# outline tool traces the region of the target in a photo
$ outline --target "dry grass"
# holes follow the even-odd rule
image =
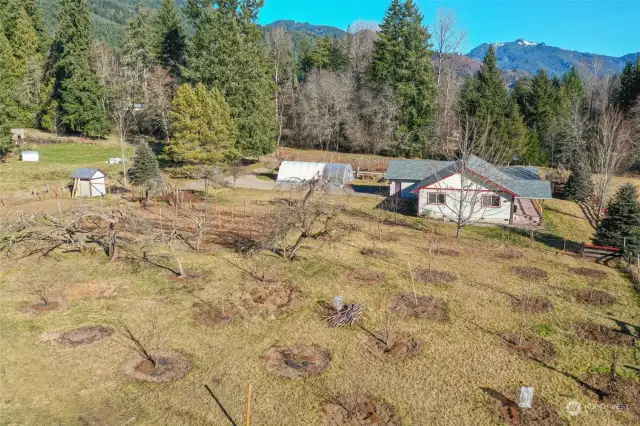
[[[203,386],[207,383],[238,423],[242,423],[247,384],[252,383],[254,391],[253,425],[322,425],[322,404],[338,395],[368,395],[393,407],[404,425],[496,424],[500,421],[486,405],[485,387],[515,394],[523,383],[535,387],[536,395],[549,403],[563,417],[567,401],[574,399],[586,404],[592,400],[569,375],[578,377],[609,364],[612,349],[574,335],[574,324],[587,320],[615,328],[614,320],[637,325],[638,298],[626,277],[613,271],[597,288],[616,297],[618,302],[604,309],[577,303],[569,292],[590,288],[585,279],[567,272],[570,267],[590,266],[582,260],[559,256],[545,247],[513,246],[524,255],[519,259],[501,259],[496,256],[505,242],[489,228],[465,228],[463,240],[452,240],[453,228],[439,225],[442,242],[461,253],[458,257],[432,256],[432,268],[457,275],[455,286],[434,286],[416,282],[417,295],[446,300],[448,323],[392,313],[387,307],[397,294],[414,294],[405,259],[411,259],[412,269],[429,267],[421,219],[400,217],[408,226],[383,225],[385,231],[399,235],[398,241],[381,241],[376,247],[395,253],[388,259],[361,256],[360,249],[371,246],[370,236],[357,231],[335,246],[312,240],[302,254],[304,259],[288,263],[273,255],[266,257],[270,267],[282,282],[299,292],[300,305],[282,315],[267,316],[246,306],[247,275],[236,266],[248,262],[244,257],[217,246],[215,253],[182,253],[186,269],[202,272],[200,280],[173,282],[163,270],[146,267],[135,273],[124,263],[108,263],[106,256],[70,253],[55,259],[10,261],[0,258],[0,301],[2,417],[16,424],[31,424],[227,424]],[[135,355],[109,338],[71,348],[41,341],[42,333],[74,329],[87,324],[143,324],[153,318],[158,332],[149,345],[157,351],[176,350],[188,357],[191,369],[184,378],[165,384],[148,384],[133,379],[123,373]],[[366,305],[363,325],[370,330],[391,330],[420,340],[420,352],[400,363],[391,363],[370,355],[359,328],[331,329],[318,319],[317,300],[330,300],[340,294],[346,302]],[[332,353],[331,366],[321,373],[295,382],[277,378],[265,367],[264,355],[273,347],[291,347],[316,344]],[[508,332],[543,337],[557,348],[552,369],[510,350],[499,336]],[[29,290],[34,283],[51,283],[53,297],[67,295],[68,309],[30,317],[17,309],[38,300]],[[194,304],[203,301],[217,308],[244,312],[226,325],[212,328],[194,319]],[[572,419],[572,425],[634,424],[632,415],[611,410],[595,410]],[[555,309],[537,314],[513,311],[510,296],[525,294],[549,298]],[[217,191],[217,203],[224,206],[247,199],[266,202],[273,194],[250,190]],[[362,214],[350,216],[368,230],[377,224],[367,217],[377,199],[356,196],[343,199]],[[379,285],[352,285],[343,278],[354,266],[386,274]],[[511,273],[511,267],[534,266],[547,272],[548,280],[525,281]],[[618,346],[619,365],[635,365],[632,346]],[[90,283],[92,290],[80,291],[83,283]],[[257,213],[262,204],[250,203]],[[623,371],[630,378],[633,370]]]

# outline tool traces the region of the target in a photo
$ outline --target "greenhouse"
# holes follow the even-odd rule
[[[277,179],[278,182],[298,183],[308,181],[319,178],[333,186],[342,186],[351,184],[353,180],[353,171],[350,164],[343,164],[321,163],[309,162],[283,161],[280,166]]]

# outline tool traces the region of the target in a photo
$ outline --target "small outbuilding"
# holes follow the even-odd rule
[[[21,154],[21,160],[24,162],[38,162],[39,160],[39,155],[38,151],[22,151]]]
[[[309,162],[285,161],[280,164],[277,181],[285,183],[299,183],[309,181],[315,179],[320,179],[330,185],[339,186],[350,185],[353,181],[353,170],[351,164],[322,163]]]
[[[73,172],[72,177],[74,180],[72,193],[72,197],[97,197],[107,195],[106,174],[97,168],[78,168]]]

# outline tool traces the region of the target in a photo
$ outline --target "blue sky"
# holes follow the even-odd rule
[[[640,0],[418,0],[427,24],[431,25],[439,7],[453,8],[461,25],[468,30],[467,51],[484,42],[514,41],[519,38],[572,50],[617,56],[640,51]],[[345,29],[356,20],[381,21],[390,0],[265,0],[265,5],[260,14],[260,23],[265,24],[281,19],[286,19],[335,26]]]

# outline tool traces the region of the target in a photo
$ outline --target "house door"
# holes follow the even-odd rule
[[[394,185],[394,194],[399,193],[400,193],[402,188],[401,186],[401,182],[395,182]]]

